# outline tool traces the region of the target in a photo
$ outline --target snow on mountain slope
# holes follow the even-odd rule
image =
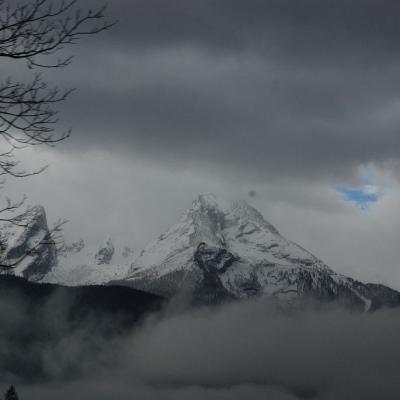
[[[99,248],[87,247],[82,239],[76,242],[66,245],[58,251],[58,257],[56,265],[43,278],[41,282],[62,284],[68,286],[94,285],[107,283],[109,281],[123,278],[127,273],[130,267],[133,251],[126,246],[122,249],[115,247],[110,238],[107,238]]]
[[[15,264],[15,268],[11,269],[0,269],[2,273],[6,273],[24,277],[36,282],[44,277],[51,269],[56,262],[57,257],[54,243],[49,237],[49,229],[47,223],[46,214],[43,206],[35,206],[30,208],[25,212],[18,216],[13,218],[12,222],[3,222],[0,226],[0,232],[1,244],[0,252],[1,264],[11,266]]]
[[[33,207],[20,216],[21,224],[4,223],[0,225],[0,256],[2,264],[18,263],[15,269],[0,272],[15,274],[33,281],[55,283],[72,286],[116,283],[129,286],[166,297],[172,297],[176,295],[189,296],[190,301],[209,304],[229,299],[242,299],[262,295],[289,301],[310,297],[318,300],[336,300],[360,309],[371,310],[384,306],[400,306],[400,293],[381,285],[365,284],[334,272],[322,261],[300,246],[286,239],[256,210],[243,201],[228,202],[211,195],[201,195],[181,217],[178,222],[146,247],[132,264],[133,251],[128,247],[115,246],[108,237],[98,248],[89,247],[81,240],[65,245],[57,250],[53,242],[47,240],[49,232],[44,209],[39,206]]]
[[[315,256],[298,245],[284,238],[275,227],[268,223],[258,211],[243,201],[226,202],[209,193],[209,195],[200,195],[180,218],[177,224],[172,227],[146,247],[132,265],[126,278],[120,283],[168,297],[183,293],[188,293],[201,302],[217,302],[225,298],[246,298],[256,295],[266,295],[284,299],[290,299],[308,296],[320,299],[339,299],[367,310],[379,303],[377,291],[350,278],[337,274]],[[400,301],[400,295],[392,290],[387,296],[393,304]]]
[[[30,208],[24,213],[13,219],[13,222],[5,222],[0,225],[0,254],[1,264],[15,267],[10,269],[0,268],[0,273],[24,277],[31,281],[54,283],[72,286],[100,284],[109,282],[110,280],[121,279],[126,275],[132,261],[133,251],[127,247],[122,249],[114,248],[111,239],[107,238],[99,248],[88,248],[82,240],[70,244],[66,244],[58,249],[52,239],[49,240],[49,230],[45,211],[42,206],[35,206]]]
[[[193,250],[202,242],[219,247],[224,247],[228,250],[253,263],[264,263],[279,264],[283,266],[298,265],[314,265],[320,268],[329,269],[324,263],[296,244],[287,240],[280,235],[276,228],[267,222],[259,212],[243,201],[237,201],[230,203],[218,199],[213,195],[201,195],[193,204],[191,208],[182,215],[178,223],[146,247],[130,272],[139,271],[153,265],[164,265],[159,273],[166,273],[171,269],[175,269],[174,257],[181,257],[183,252],[193,254]]]

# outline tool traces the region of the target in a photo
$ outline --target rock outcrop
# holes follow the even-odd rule
[[[1,253],[1,264],[14,267],[11,269],[2,269],[2,272],[24,277],[33,281],[38,281],[46,275],[56,263],[57,257],[57,253],[55,244],[51,237],[47,222],[46,214],[43,206],[35,206],[30,208],[24,213],[15,218],[10,222],[3,223],[0,229],[1,240],[2,244]]]

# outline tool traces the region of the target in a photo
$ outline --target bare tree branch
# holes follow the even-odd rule
[[[25,59],[30,66],[49,67],[59,67],[68,65],[72,59],[69,55],[56,61],[42,64],[37,62],[35,57],[52,55],[62,50],[65,45],[76,44],[82,36],[95,34],[108,29],[117,22],[109,22],[105,21],[106,4],[96,10],[88,9],[85,13],[78,7],[78,0],[61,1],[57,4],[52,0],[33,0],[23,5],[18,3],[13,6],[0,4],[0,57],[5,57],[13,59]]]
[[[58,68],[68,66],[73,58],[69,55],[54,60],[54,54],[63,52],[66,46],[77,44],[81,37],[98,33],[106,30],[113,26],[116,22],[107,22],[105,18],[106,4],[95,10],[90,9],[83,11],[79,6],[79,0],[28,0],[23,3],[1,0],[0,5],[0,58],[26,62],[28,67],[37,69]],[[47,145],[51,146],[66,139],[70,134],[70,130],[60,133],[55,130],[59,121],[57,104],[65,101],[74,89],[62,90],[56,87],[50,88],[42,74],[37,72],[28,83],[16,80],[11,77],[0,83],[0,138],[9,149],[17,150],[25,146]],[[19,163],[14,159],[15,155],[8,151],[7,155],[0,155],[0,175],[10,175],[14,177],[23,177],[39,173],[42,169],[31,172],[18,170]]]
[[[0,268],[4,270],[8,270],[12,269],[16,267],[25,259],[29,256],[32,256],[36,254],[42,246],[58,246],[58,240],[61,236],[62,228],[67,222],[67,220],[59,220],[49,232],[45,236],[44,238],[36,243],[25,251],[23,255],[16,259],[11,262],[7,262],[7,260],[0,261]],[[0,242],[0,249],[2,244]]]
[[[45,71],[49,68],[58,68],[67,67],[73,60],[72,55],[64,54],[65,48],[77,44],[82,37],[99,33],[112,27],[116,23],[105,20],[106,4],[97,8],[83,10],[78,0],[0,0],[0,59],[11,61],[17,65],[22,62],[30,70],[36,70],[28,81],[21,81],[9,76],[0,83],[0,164],[0,185],[4,185],[4,179],[8,176],[18,178],[40,174],[47,166],[31,171],[22,168],[16,153],[23,148],[40,145],[53,146],[69,137],[71,131],[61,132],[57,130],[59,119],[57,106],[68,98],[73,89],[62,90],[56,87],[50,87],[41,71]],[[27,226],[21,217],[25,214],[15,215],[25,200],[14,202],[6,198],[4,207],[0,209],[0,222],[7,222],[20,227]],[[54,245],[55,238],[66,221],[60,221],[49,233],[45,239],[27,251],[25,255],[11,264],[7,263],[0,264],[1,268],[13,268],[44,244]],[[0,254],[4,249],[4,242],[0,239]]]

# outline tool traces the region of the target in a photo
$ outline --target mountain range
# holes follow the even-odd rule
[[[38,283],[54,283],[73,286],[92,285],[122,285],[167,298],[180,298],[186,301],[202,304],[214,304],[229,300],[238,300],[262,296],[284,302],[291,302],[301,299],[312,299],[319,302],[336,301],[361,310],[369,311],[384,307],[391,307],[400,305],[400,293],[383,285],[361,282],[337,273],[307,250],[287,239],[255,209],[244,201],[227,201],[210,194],[199,196],[181,216],[178,222],[151,242],[136,256],[130,248],[117,249],[109,238],[95,251],[87,249],[82,240],[63,246],[56,251],[54,245],[46,243],[39,246],[33,254],[23,260],[12,273]],[[44,209],[37,206],[28,210],[24,218],[29,221],[26,227],[4,225],[0,230],[3,246],[2,254],[3,262],[12,261],[49,232]]]

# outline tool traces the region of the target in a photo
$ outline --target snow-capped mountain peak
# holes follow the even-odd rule
[[[257,295],[264,295],[288,299],[309,296],[326,299],[341,298],[366,309],[376,306],[378,302],[375,285],[365,285],[352,279],[335,273],[325,263],[303,248],[287,239],[255,209],[244,201],[227,201],[210,194],[198,196],[187,211],[182,214],[178,222],[148,245],[132,265],[126,278],[120,283],[168,297],[184,292],[201,301],[212,302],[225,298],[245,298]],[[387,296],[395,302],[400,300],[399,293],[386,288]]]
[[[178,223],[161,235],[143,250],[140,257],[135,261],[130,272],[134,274],[143,269],[148,269],[149,267],[163,265],[159,270],[160,275],[166,273],[171,269],[175,269],[178,261],[177,257],[188,258],[187,252],[192,256],[198,245],[204,243],[210,246],[222,247],[242,258],[258,263],[262,262],[286,265],[299,264],[306,266],[312,264],[322,268],[327,268],[324,263],[299,246],[283,238],[275,227],[265,220],[259,212],[244,201],[228,201],[222,200],[211,194],[199,196],[188,210],[182,214]]]

